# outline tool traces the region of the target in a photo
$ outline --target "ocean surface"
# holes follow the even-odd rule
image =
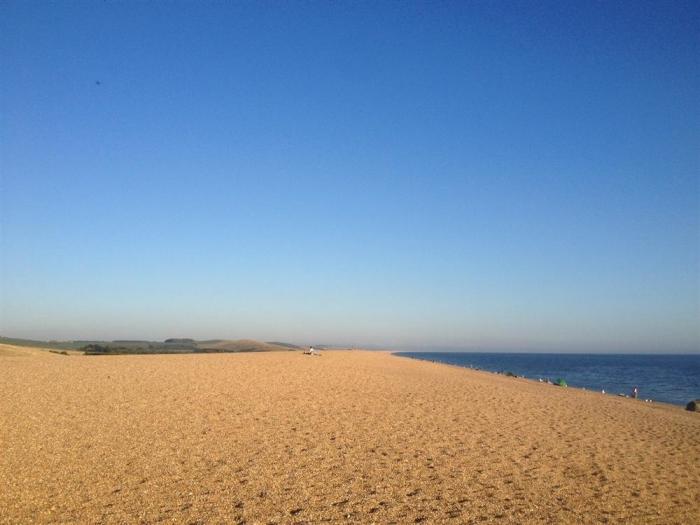
[[[665,355],[595,354],[493,353],[399,352],[396,355],[497,372],[509,372],[532,379],[564,379],[570,386],[599,391],[604,389],[608,394],[615,395],[620,393],[629,395],[634,387],[639,388],[639,398],[681,405],[687,404],[691,400],[700,398],[700,355]]]

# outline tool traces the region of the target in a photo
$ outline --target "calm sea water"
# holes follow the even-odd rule
[[[700,355],[646,355],[614,354],[598,355],[578,354],[477,353],[410,352],[399,352],[397,355],[498,372],[510,372],[533,379],[565,379],[569,386],[586,388],[599,391],[603,389],[610,394],[629,394],[634,387],[638,387],[640,398],[682,405],[692,400],[700,398]]]

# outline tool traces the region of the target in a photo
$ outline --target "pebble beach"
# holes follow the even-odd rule
[[[394,356],[387,352],[329,351],[310,357],[298,352],[218,354],[107,356],[59,355],[42,350],[0,345],[0,523],[544,523],[700,523],[700,415],[668,405],[602,395],[597,392],[558,388],[528,380]]]

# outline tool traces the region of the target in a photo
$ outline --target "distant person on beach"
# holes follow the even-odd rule
[[[632,390],[631,397],[635,399],[639,398],[638,397],[638,392],[639,392],[637,387],[634,387]]]

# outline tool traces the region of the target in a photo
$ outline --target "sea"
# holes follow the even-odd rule
[[[621,394],[630,395],[634,387],[638,388],[639,398],[686,406],[689,401],[700,398],[700,355],[622,354],[575,354],[529,353],[419,352],[397,352],[396,355],[501,373],[510,373],[536,380],[541,379],[555,381],[560,378],[565,380],[569,386],[604,392],[613,395]]]

